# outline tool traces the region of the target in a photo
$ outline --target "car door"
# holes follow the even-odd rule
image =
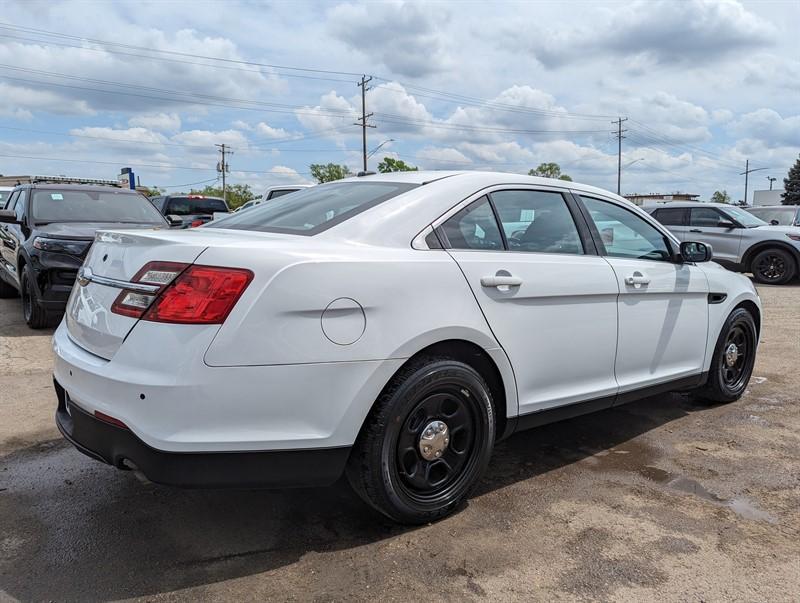
[[[619,328],[615,374],[621,393],[700,374],[704,363],[708,323],[708,283],[704,272],[695,265],[677,262],[673,242],[653,224],[633,210],[613,201],[581,195],[581,199],[593,224],[600,230],[600,224],[613,230],[613,239],[602,239],[603,255],[614,271],[619,286],[618,313]]]
[[[20,224],[1,223],[0,226],[0,237],[1,241],[0,252],[2,256],[3,269],[11,276],[14,281],[18,279],[16,267],[17,265],[17,250],[21,233]],[[24,196],[26,191],[15,191],[9,198],[5,209],[14,211],[19,219],[23,216]]]
[[[692,207],[690,211],[689,226],[686,240],[700,241],[711,245],[713,249],[713,254],[716,259],[734,263],[738,262],[742,231],[729,216],[724,215],[716,207]]]
[[[461,268],[496,338],[507,354],[513,367],[518,393],[520,415],[587,399],[613,397],[618,389],[614,376],[617,321],[616,301],[619,289],[613,270],[597,253],[586,224],[582,219],[574,199],[558,189],[545,190],[521,187],[491,190],[472,200],[444,222],[438,230],[445,246]]]

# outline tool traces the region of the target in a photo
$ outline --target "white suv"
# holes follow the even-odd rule
[[[678,241],[654,219],[615,194],[577,183],[509,174],[470,172],[407,172],[354,178],[306,189],[198,229],[100,232],[86,261],[54,339],[58,427],[81,452],[121,468],[136,467],[154,482],[184,486],[273,486],[332,483],[344,473],[366,502],[396,521],[420,524],[449,514],[468,496],[488,463],[495,441],[519,430],[667,391],[699,389],[704,397],[721,402],[739,399],[748,383],[755,358],[762,310],[751,281],[712,264],[706,245]]]

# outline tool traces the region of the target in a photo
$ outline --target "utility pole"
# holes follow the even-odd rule
[[[768,176],[767,179],[769,180],[770,186],[769,190],[772,191],[773,189],[773,184],[777,179],[776,177],[772,177]]]
[[[621,175],[622,165],[621,163],[622,147],[623,132],[628,131],[622,129],[622,123],[629,118],[625,118],[620,117],[615,121],[611,123],[617,124],[617,133],[616,135],[618,139],[618,166],[617,189],[617,194],[621,196]]]
[[[749,180],[749,173],[757,171],[765,170],[770,168],[759,168],[749,169],[749,158],[746,161],[746,167],[745,171],[739,174],[745,176],[745,183],[744,198],[743,202],[746,207],[747,205],[748,188]]]
[[[215,144],[215,146],[219,147],[219,151],[221,155],[221,159],[217,164],[217,172],[221,173],[222,179],[223,199],[227,204],[226,191],[226,173],[229,173],[229,165],[226,159],[226,154],[230,155],[234,153],[223,143],[221,144]]]
[[[362,144],[363,166],[363,171],[367,172],[367,135],[366,137],[367,128],[374,128],[377,126],[367,123],[367,119],[373,115],[373,113],[366,114],[366,103],[365,96],[367,89],[368,91],[367,84],[374,78],[363,75],[360,82],[357,85],[361,88],[362,112],[361,116],[354,125],[360,125],[362,129]]]

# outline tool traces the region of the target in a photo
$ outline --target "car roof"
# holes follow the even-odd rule
[[[777,209],[796,210],[800,210],[800,205],[765,205],[761,206],[757,206],[745,208],[749,211],[751,210],[766,209]]]
[[[683,208],[706,207],[724,208],[739,207],[729,204],[710,202],[704,202],[696,201],[698,202],[684,201],[670,201],[670,202],[648,205],[646,209],[653,210],[667,208]]]
[[[128,194],[143,194],[138,191],[126,188],[100,185],[76,184],[40,183],[30,183],[18,185],[17,188],[28,188],[40,190],[47,190],[66,191],[70,190],[81,191],[101,191]]]

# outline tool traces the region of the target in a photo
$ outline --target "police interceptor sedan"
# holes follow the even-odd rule
[[[704,243],[680,242],[652,217],[615,194],[577,183],[509,174],[477,172],[408,172],[358,177],[309,188],[191,230],[105,231],[98,233],[54,338],[58,425],[63,435],[85,454],[116,467],[137,469],[154,482],[189,487],[328,485],[344,474],[366,502],[395,521],[421,524],[450,514],[466,499],[487,466],[495,442],[520,430],[664,392],[694,390],[707,399],[726,403],[742,396],[753,369],[761,320],[761,304],[751,281],[710,262],[712,249]]]

